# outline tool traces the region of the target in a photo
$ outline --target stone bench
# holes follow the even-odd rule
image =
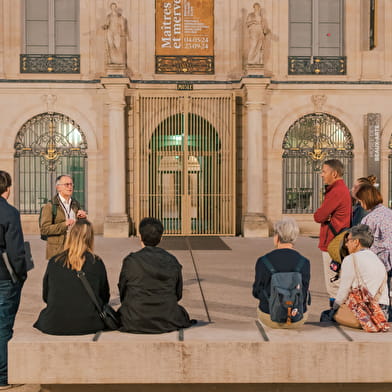
[[[272,330],[267,327],[259,328],[255,321],[257,302],[251,296],[255,259],[271,249],[271,239],[225,238],[232,251],[194,251],[191,258],[190,251],[176,251],[176,255],[183,265],[184,289],[182,304],[193,318],[204,320],[212,319],[213,323],[163,335],[139,335],[116,332],[104,332],[94,342],[94,335],[65,337],[45,335],[31,327],[43,307],[41,289],[45,265],[44,249],[40,238],[30,238],[36,260],[36,268],[31,272],[23,290],[22,301],[15,325],[15,334],[9,345],[9,382],[28,384],[22,392],[38,392],[39,386],[31,391],[32,384],[46,385],[44,389],[55,392],[123,392],[131,390],[137,392],[214,392],[322,392],[326,391],[385,392],[392,390],[392,377],[392,332],[375,334],[330,325],[322,327],[309,321],[301,330]],[[119,271],[119,261],[131,250],[137,250],[140,246],[138,238],[119,240],[96,237],[97,254],[105,259],[113,298],[119,303],[116,288]],[[329,301],[324,289],[323,272],[316,240],[302,237],[298,242],[299,249],[313,262],[311,286],[313,298],[309,320],[315,322]],[[199,272],[196,276],[193,260]]]
[[[48,384],[52,390],[62,390],[58,384],[258,384],[284,384],[281,390],[293,390],[294,384],[365,383],[392,383],[392,332],[373,334],[329,324],[324,327],[310,323],[300,330],[275,330],[255,323],[215,323],[160,335],[129,334],[117,332],[104,332],[99,335],[73,336],[49,336],[31,328],[19,331],[9,343],[9,383]],[[317,390],[324,390],[320,384]]]

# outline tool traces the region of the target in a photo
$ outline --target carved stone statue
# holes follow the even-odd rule
[[[253,7],[254,11],[249,13],[246,20],[246,24],[249,32],[249,48],[247,60],[247,64],[263,64],[263,54],[264,48],[265,38],[269,31],[264,23],[261,7],[259,3],[254,3]]]
[[[106,32],[105,40],[107,56],[107,65],[121,65],[125,67],[126,63],[127,41],[128,34],[127,19],[122,14],[122,10],[118,8],[116,3],[110,3],[111,12],[106,16],[106,24],[102,27]]]

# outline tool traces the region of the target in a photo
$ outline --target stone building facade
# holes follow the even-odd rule
[[[13,202],[21,211],[25,233],[38,233],[38,210],[54,189],[54,178],[61,173],[72,173],[76,185],[75,196],[82,201],[97,232],[114,238],[134,234],[139,220],[145,215],[155,215],[163,220],[168,235],[267,235],[271,223],[285,215],[296,217],[303,233],[316,233],[318,228],[311,214],[323,198],[319,170],[323,159],[335,157],[342,159],[346,167],[345,178],[349,186],[356,177],[377,174],[385,204],[392,204],[392,112],[389,106],[392,95],[392,2],[388,0],[264,0],[255,5],[253,0],[18,0],[0,0],[0,104],[2,119],[0,126],[0,167],[14,175]],[[160,24],[173,17],[172,34],[184,34],[182,20],[201,12],[198,7],[204,10],[202,29],[206,29],[211,40],[187,39],[197,45],[177,54],[174,40],[172,56],[165,56],[159,51]],[[260,60],[248,60],[258,38],[263,39]],[[252,29],[250,20],[263,22],[258,31]],[[209,42],[207,56],[200,55],[205,48],[199,42]]]

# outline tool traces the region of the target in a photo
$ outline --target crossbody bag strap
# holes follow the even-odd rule
[[[353,253],[353,262],[355,273],[358,283],[358,285],[362,285],[362,286],[366,287],[366,286],[358,269],[357,262],[356,260],[355,253]]]
[[[366,287],[361,275],[359,272],[356,260],[355,254],[353,252],[353,259],[354,267],[357,279],[359,284],[365,287]],[[380,286],[374,297],[373,298],[377,303],[382,293],[382,289],[385,284],[387,280],[387,274],[385,274],[383,281]]]
[[[85,275],[84,271],[77,271],[77,276],[81,281],[92,302],[93,302],[98,311],[100,315],[102,314],[102,310],[101,307],[98,302],[94,292],[93,292],[92,288]]]
[[[384,287],[387,281],[387,272],[384,277],[383,281],[374,297],[374,298],[377,303],[378,301],[381,296],[383,287]]]
[[[327,221],[327,224],[335,237],[339,234],[332,225],[330,221]]]

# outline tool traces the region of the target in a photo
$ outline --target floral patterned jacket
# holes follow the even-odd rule
[[[368,225],[374,236],[374,242],[370,249],[379,257],[384,264],[388,272],[392,267],[392,210],[379,203],[362,219],[361,223]]]

